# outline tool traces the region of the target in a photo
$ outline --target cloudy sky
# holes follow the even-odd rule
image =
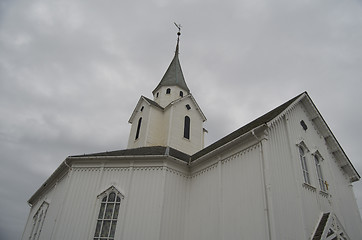
[[[28,199],[68,155],[79,154],[126,148],[130,126],[127,122],[140,96],[152,97],[151,93],[162,77],[174,54],[177,28],[173,25],[174,21],[183,25],[180,46],[180,60],[188,86],[208,119],[206,126],[209,132],[206,142],[211,143],[302,92],[307,90],[357,170],[362,174],[362,160],[360,156],[362,129],[361,93],[362,87],[362,2],[358,0],[341,1],[337,0],[256,0],[212,1],[180,0],[176,1],[156,0],[139,1],[93,0],[0,0],[0,239],[20,239],[29,213]],[[355,183],[354,188],[359,205],[362,210],[362,183]]]

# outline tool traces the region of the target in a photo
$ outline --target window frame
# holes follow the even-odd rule
[[[94,233],[92,240],[114,240],[115,238],[116,229],[119,217],[120,207],[121,209],[122,200],[124,199],[124,195],[113,186],[102,193],[103,194],[98,195],[99,203],[98,207],[99,211],[97,213]],[[108,234],[103,235],[103,227]],[[114,199],[110,199],[112,194],[114,194]],[[110,215],[106,215],[110,213]],[[106,223],[109,222],[109,224]]]
[[[136,141],[139,137],[141,128],[142,121],[142,117],[140,117],[138,121],[137,129],[136,132],[135,139]]]
[[[308,149],[301,144],[299,145],[298,146],[298,152],[301,165],[302,169],[303,179],[305,184],[311,185],[311,181],[310,174],[308,168],[308,162],[306,154],[307,151],[308,153]]]
[[[31,232],[29,238],[29,240],[38,240],[40,236],[44,222],[49,205],[49,203],[45,201],[44,201],[38,209],[36,213],[33,217],[33,224]],[[34,231],[35,229],[35,233]]]
[[[321,165],[321,163],[323,160],[323,159],[320,155],[318,151],[311,155],[313,155],[313,156],[316,169],[316,172],[319,185],[321,191],[326,192],[327,192],[327,190],[324,177],[323,178],[323,173]]]

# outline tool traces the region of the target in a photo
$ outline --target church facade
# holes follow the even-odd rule
[[[360,177],[307,93],[302,93],[253,121],[205,148],[203,124],[206,118],[186,84],[178,57],[179,42],[177,42],[176,52],[167,71],[153,92],[153,100],[141,96],[129,120],[131,127],[127,149],[115,151],[67,157],[55,171],[28,201],[31,208],[22,239],[57,239],[61,240],[70,239],[180,240],[261,239],[362,239],[362,223],[352,187],[353,182],[358,181]]]

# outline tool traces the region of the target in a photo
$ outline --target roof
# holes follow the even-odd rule
[[[160,157],[167,156],[175,158],[187,164],[190,158],[189,155],[177,150],[170,147],[158,146],[154,146],[150,147],[144,147],[131,149],[127,149],[114,151],[97,153],[78,155],[71,156],[67,157],[53,173],[40,187],[31,197],[27,202],[32,205],[36,201],[37,197],[43,193],[49,188],[53,186],[55,182],[67,173],[69,169],[72,164],[70,163],[74,160],[85,158],[90,159],[94,157],[95,158],[99,159],[99,157],[121,157],[119,158],[128,157],[132,157],[137,156],[142,157],[149,156]]]
[[[286,109],[297,99],[302,95],[305,93],[302,93],[297,96],[293,98],[281,105],[265,114],[244,126],[240,128],[226,136],[222,138],[216,142],[203,149],[191,156],[191,161],[193,161],[206,154],[224,145],[229,142],[250,131],[259,126],[268,122],[272,120],[280,114]]]
[[[306,91],[295,97],[251,122],[233,132],[191,156],[173,148],[162,146],[155,146],[121,150],[72,156],[68,157],[54,172],[45,182],[33,195],[28,201],[31,205],[38,194],[41,194],[48,186],[48,184],[61,177],[69,166],[67,162],[67,159],[88,158],[108,157],[147,156],[170,156],[180,160],[186,163],[190,163],[207,154],[219,148],[253,130],[261,126],[269,123],[279,116],[284,114],[295,102],[302,102],[310,112],[314,111],[316,115],[313,117],[313,121],[322,132],[323,137],[325,138],[328,145],[331,146],[332,152],[341,166],[341,169],[345,171],[349,176],[351,182],[358,181],[360,176],[350,161],[338,142],[309,96]],[[152,105],[159,106],[156,102],[144,97]]]
[[[142,96],[146,101],[150,103],[150,105],[152,105],[163,110],[164,108],[161,106],[156,102],[144,96]]]
[[[178,41],[177,44],[176,49],[174,57],[164,75],[160,82],[157,86],[153,91],[153,95],[157,90],[163,86],[178,86],[183,89],[187,91],[187,93],[191,93],[185,81],[182,71],[178,56],[179,53],[178,48]]]
[[[131,115],[129,120],[127,121],[130,123],[134,122],[133,121],[133,119],[137,113],[142,101],[144,101],[151,106],[153,106],[163,111],[165,109],[159,105],[159,104],[152,100],[144,96],[141,96],[137,104],[136,105],[136,106]]]
[[[115,157],[136,156],[170,156],[186,162],[190,159],[189,155],[170,147],[160,146],[151,146],[149,147],[144,147],[129,149],[120,150],[105,152],[88,154],[69,156],[72,158],[93,157]]]

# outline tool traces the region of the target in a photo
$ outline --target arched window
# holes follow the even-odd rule
[[[140,131],[142,121],[142,117],[141,117],[138,122],[137,130],[136,133],[135,140],[138,139]]]
[[[319,155],[314,155],[314,157],[316,168],[318,179],[320,187],[320,188],[322,191],[326,191],[326,186],[323,178],[321,166],[320,160],[318,156]]]
[[[301,146],[299,146],[299,152],[302,168],[304,178],[304,182],[308,184],[310,184],[309,172],[308,171],[307,162],[305,154],[305,151],[303,147]]]
[[[98,213],[96,228],[93,240],[112,240],[114,239],[117,222],[120,207],[121,199],[124,197],[120,193],[112,189],[109,192],[102,196],[101,204],[99,214]]]
[[[166,89],[166,94],[170,94],[171,93],[171,89],[169,88]]]
[[[183,97],[183,91],[180,91],[180,97]]]
[[[190,118],[187,116],[185,116],[184,121],[184,138],[189,139],[190,137]]]
[[[47,211],[49,205],[47,202],[43,202],[42,204],[33,218],[33,224],[31,233],[29,239],[31,240],[35,240],[39,239],[40,234],[42,230],[42,228]]]
[[[156,96],[157,99],[159,97],[159,93],[157,91]]]

